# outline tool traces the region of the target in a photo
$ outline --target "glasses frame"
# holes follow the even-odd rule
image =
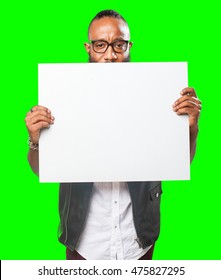
[[[128,46],[130,42],[129,40],[122,40],[118,39],[120,40],[116,40],[110,43],[108,41],[104,40],[91,40],[90,42],[92,45],[94,52],[99,53],[105,53],[109,47],[110,46],[111,46],[114,52],[119,53],[123,53],[127,51],[128,47]],[[101,51],[99,52],[94,49],[94,43],[96,43],[97,42],[103,42],[107,43],[107,47],[106,47],[105,51]],[[125,50],[121,52],[115,50],[114,45],[116,42],[120,41],[126,43],[127,45]]]

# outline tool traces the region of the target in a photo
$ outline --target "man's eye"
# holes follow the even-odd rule
[[[115,47],[119,49],[123,49],[125,46],[125,44],[123,43],[117,43],[116,42]]]
[[[105,44],[103,43],[97,43],[95,46],[98,48],[104,48],[105,46]]]

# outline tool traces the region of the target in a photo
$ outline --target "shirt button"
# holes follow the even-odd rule
[[[117,204],[117,201],[115,201],[115,204]]]
[[[159,197],[159,193],[156,193],[155,197]]]

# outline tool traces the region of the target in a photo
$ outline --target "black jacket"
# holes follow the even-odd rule
[[[155,242],[159,236],[160,224],[160,199],[162,191],[161,186],[161,182],[127,182],[131,198],[132,204],[134,222],[137,235],[137,241],[143,249]],[[74,250],[84,227],[90,202],[93,185],[93,183],[61,183],[60,186],[59,201],[60,227],[60,235],[59,240],[72,251]]]

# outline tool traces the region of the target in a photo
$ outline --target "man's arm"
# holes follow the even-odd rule
[[[34,150],[30,148],[28,154],[28,160],[33,172],[37,175],[39,175],[39,154],[38,150]]]
[[[27,129],[28,129],[31,144],[30,147],[28,154],[28,160],[31,167],[34,173],[37,175],[39,174],[39,156],[38,149],[35,148],[38,144],[40,135],[40,131],[44,128],[46,128],[50,127],[50,125],[54,123],[54,118],[51,114],[50,110],[45,107],[41,106],[34,106],[27,114],[25,120]]]
[[[189,117],[190,140],[190,163],[193,159],[195,154],[196,148],[196,141],[198,133],[198,122],[200,114],[201,106],[201,102],[197,97],[194,89],[192,88],[187,87],[182,90],[180,94],[181,94],[181,96],[178,100],[177,99],[173,105],[173,110],[179,115],[187,114]]]

